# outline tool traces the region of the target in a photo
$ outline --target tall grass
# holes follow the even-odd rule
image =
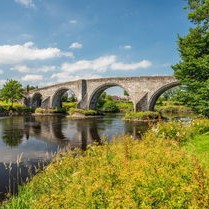
[[[187,124],[180,123],[176,126],[172,127],[173,123],[168,126],[164,123],[154,126],[148,133],[144,135],[141,141],[134,140],[131,136],[122,136],[114,140],[109,144],[106,143],[102,146],[92,145],[84,152],[77,150],[57,155],[53,163],[48,166],[43,172],[34,177],[32,181],[22,188],[17,197],[13,197],[10,201],[1,206],[2,209],[9,208],[19,209],[24,208],[38,209],[47,208],[74,208],[160,208],[209,208],[209,179],[207,170],[203,170],[195,156],[185,152],[179,142],[189,141],[193,137],[207,132],[209,128],[209,120],[200,120]],[[185,127],[186,133],[180,126]]]

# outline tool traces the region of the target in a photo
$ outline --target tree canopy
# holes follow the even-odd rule
[[[11,80],[13,79],[9,80],[4,84],[2,89],[0,91],[0,95],[1,99],[8,101],[9,101],[13,104],[11,105],[12,107],[15,100],[20,100],[22,98],[22,94],[23,90],[21,83],[15,80]]]
[[[184,37],[178,37],[178,43],[179,51],[181,59],[180,62],[173,66],[174,72],[177,79],[180,80],[183,85],[183,88],[179,94],[179,99],[185,104],[190,107],[196,112],[204,115],[209,117],[209,0],[187,0],[188,4],[187,9],[189,9],[188,18],[190,21],[194,23],[194,27],[190,29],[188,34]]]

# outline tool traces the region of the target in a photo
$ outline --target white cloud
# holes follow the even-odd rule
[[[70,20],[69,22],[72,24],[77,24],[79,22],[76,20]]]
[[[126,45],[122,47],[127,50],[132,49],[132,46],[130,45]]]
[[[6,82],[6,80],[0,80],[0,87],[2,87]]]
[[[30,72],[30,68],[29,68],[25,65],[20,65],[10,68],[10,70],[14,70],[22,73],[26,73]]]
[[[35,3],[34,5],[33,0],[15,0],[16,3],[18,3],[27,8],[35,8]]]
[[[3,74],[4,72],[4,71],[0,69],[0,74]]]
[[[112,64],[116,61],[116,56],[112,55],[111,56],[107,56],[96,58],[98,59],[90,60],[81,60],[74,63],[64,63],[61,67],[62,70],[68,72],[77,72],[85,70],[93,70],[99,72],[105,72],[110,66]]]
[[[29,67],[25,65],[19,65],[15,66],[11,68],[10,69],[10,70],[14,70],[19,72],[22,73],[29,73],[40,72],[44,72],[44,73],[56,70],[56,66],[44,66],[36,68]]]
[[[57,82],[62,82],[75,80],[84,79],[98,78],[102,77],[101,76],[97,74],[85,73],[73,75],[71,73],[67,72],[60,72],[62,73],[58,73],[52,74],[51,78],[54,79],[56,79]]]
[[[23,81],[39,81],[43,79],[43,76],[42,75],[34,74],[28,74],[24,76],[20,79]]]
[[[147,68],[151,66],[152,64],[151,62],[147,60],[143,60],[143,61],[135,63],[127,64],[121,62],[117,62],[112,64],[111,67],[112,70],[134,70],[142,68]]]
[[[56,66],[44,66],[40,68],[35,69],[38,71],[36,72],[46,72],[44,73],[49,72],[56,70]]]
[[[25,44],[21,45],[1,45],[0,48],[0,64],[10,64],[19,63],[26,60],[43,60],[58,57],[65,56],[69,57],[73,57],[73,56],[72,52],[63,52],[59,49],[58,48],[54,48],[48,47],[50,48],[44,48],[40,49],[36,47],[35,47],[33,42],[26,42]]]
[[[147,60],[143,60],[139,62],[131,63],[127,63],[117,62],[116,60],[116,56],[112,55],[108,56],[106,56],[100,57],[96,59],[92,60],[81,60],[74,63],[65,63],[61,66],[61,70],[68,72],[74,73],[86,70],[89,70],[99,72],[105,72],[108,70],[130,70],[134,70],[143,68],[147,68],[151,66],[152,64],[151,62]]]
[[[32,39],[33,37],[33,35],[25,33],[22,34],[21,33],[19,37],[23,39]]]
[[[81,43],[77,42],[72,43],[69,47],[71,49],[79,49],[83,47]]]

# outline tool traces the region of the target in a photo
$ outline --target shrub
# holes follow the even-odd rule
[[[102,107],[102,110],[106,112],[119,112],[119,109],[114,101],[108,100],[107,100]]]
[[[32,109],[24,106],[22,104],[18,103],[14,103],[12,108],[10,103],[0,102],[0,112],[8,113],[10,112],[14,112],[19,114],[30,113],[32,112]]]
[[[66,113],[66,109],[64,108],[36,108],[35,111],[35,113],[42,114],[46,114],[61,113]]]
[[[121,112],[128,112],[133,111],[134,107],[133,108],[133,103],[131,102],[127,102],[120,101],[116,102],[116,105],[120,111]]]
[[[98,115],[98,112],[94,110],[90,110],[89,108],[89,110],[79,109],[72,109],[68,112],[69,114],[70,115],[74,115],[72,114],[76,113],[82,114],[86,116],[91,116]]]
[[[72,108],[76,108],[77,104],[77,102],[63,102],[63,108],[67,109],[65,110],[67,111],[71,109]]]

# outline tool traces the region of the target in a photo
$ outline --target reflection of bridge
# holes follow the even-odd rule
[[[61,117],[36,117],[34,118],[30,118],[33,120],[25,123],[24,132],[29,135],[28,136],[28,137],[33,136],[37,137],[36,138],[46,142],[59,145],[61,147],[68,145],[72,148],[78,147],[79,148],[86,149],[86,146],[94,141],[100,142],[100,138],[97,131],[97,128],[95,120],[93,120],[87,124],[86,125],[85,121],[75,120],[71,122],[66,123],[64,122],[65,118]]]
[[[78,108],[87,109],[95,109],[98,97],[103,91],[110,87],[119,86],[126,90],[128,93],[132,102],[133,102],[135,110],[153,110],[156,101],[159,96],[165,91],[171,88],[180,84],[174,77],[170,76],[149,76],[145,77],[130,77],[110,78],[106,78],[83,80],[71,81],[37,89],[31,91],[25,94],[25,105],[31,107],[43,107],[47,108],[52,107],[60,107],[61,103],[61,97],[66,91],[70,90],[74,93],[78,100]]]

